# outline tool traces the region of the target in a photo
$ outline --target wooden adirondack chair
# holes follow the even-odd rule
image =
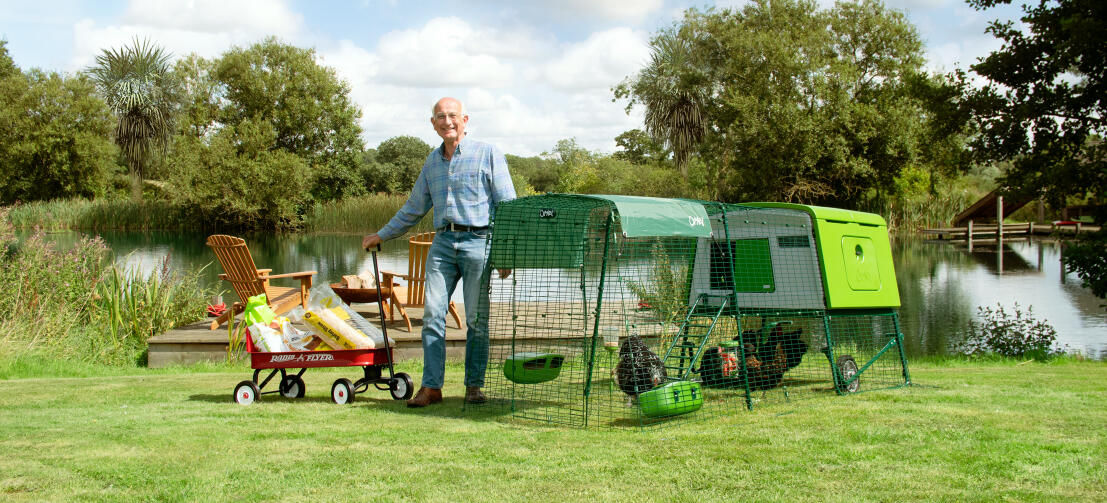
[[[381,271],[383,285],[391,285],[394,293],[394,300],[387,305],[391,317],[393,308],[398,307],[407,326],[407,331],[411,331],[411,323],[404,307],[423,307],[425,302],[426,264],[429,251],[436,232],[424,232],[416,235],[409,239],[409,254],[408,273],[404,274]],[[447,309],[457,324],[458,328],[462,328],[460,318],[455,303],[451,301]],[[404,278],[407,282],[406,288],[401,286],[396,282],[394,278]]]
[[[272,269],[257,269],[244,239],[226,235],[211,235],[206,242],[207,246],[211,247],[224,271],[219,278],[230,282],[240,300],[211,323],[210,329],[214,330],[237,314],[242,312],[249,297],[264,293],[272,310],[278,315],[285,313],[299,305],[307,307],[308,293],[312,285],[312,277],[317,271],[309,271],[271,275]],[[291,278],[300,280],[299,288],[271,286],[270,279]]]

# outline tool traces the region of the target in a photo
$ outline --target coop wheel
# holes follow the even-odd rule
[[[280,387],[281,395],[287,398],[302,398],[305,394],[305,384],[301,377],[297,375],[288,375],[281,380]]]
[[[396,373],[390,383],[390,388],[391,396],[396,400],[407,400],[411,398],[413,394],[413,381],[409,375],[401,372],[402,373]]]
[[[850,379],[852,379],[858,374],[859,370],[857,363],[851,355],[842,355],[837,360],[837,366],[842,380],[839,389],[845,393],[854,393],[860,390],[860,380],[856,379],[851,382]]]
[[[260,394],[260,390],[254,382],[250,380],[240,382],[236,387],[235,386],[233,400],[240,405],[249,405],[255,402],[258,398]]]
[[[354,387],[351,381],[345,378],[341,378],[336,380],[332,386],[332,401],[337,404],[347,404],[352,402],[354,398]]]

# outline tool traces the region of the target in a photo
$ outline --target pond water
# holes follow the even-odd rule
[[[1105,302],[1091,294],[1074,274],[1064,274],[1061,262],[1063,243],[1054,240],[1038,239],[1005,243],[999,251],[995,245],[975,245],[971,252],[965,245],[900,237],[892,242],[902,306],[899,312],[909,356],[946,353],[951,341],[958,340],[979,306],[1032,308],[1034,317],[1049,322],[1058,331],[1058,342],[1071,350],[1098,359],[1107,358],[1107,310],[1100,306]],[[372,256],[360,249],[361,235],[337,234],[244,234],[257,265],[279,272],[318,270],[316,283],[340,281],[341,275],[372,271]],[[115,254],[117,263],[149,272],[166,261],[172,268],[197,268],[207,265],[203,273],[204,281],[217,286],[220,267],[205,242],[206,235],[176,232],[104,232],[99,234]],[[382,270],[407,271],[407,240],[396,240],[386,243],[378,260]],[[78,233],[53,233],[49,237],[63,247],[83,236]],[[454,296],[460,301],[460,287]]]

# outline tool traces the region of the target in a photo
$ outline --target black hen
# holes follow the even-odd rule
[[[774,388],[780,384],[784,373],[800,364],[808,348],[807,343],[801,338],[802,330],[784,331],[785,323],[774,325],[766,339],[758,347],[748,342],[744,345],[750,388],[760,390]],[[745,334],[748,340],[758,341],[760,331],[752,331]]]
[[[619,388],[625,393],[633,397],[650,390],[663,383],[667,374],[660,358],[637,336],[629,336],[622,342],[619,352],[620,358],[615,370],[615,375]]]

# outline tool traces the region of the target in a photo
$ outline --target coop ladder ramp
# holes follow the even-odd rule
[[[726,309],[731,297],[726,295],[700,294],[688,311],[682,323],[680,330],[674,338],[663,359],[663,364],[670,379],[681,380],[687,380],[699,360],[719,318]],[[718,302],[717,309],[709,303],[707,299],[714,299]],[[701,305],[710,307],[705,314],[701,312]]]

